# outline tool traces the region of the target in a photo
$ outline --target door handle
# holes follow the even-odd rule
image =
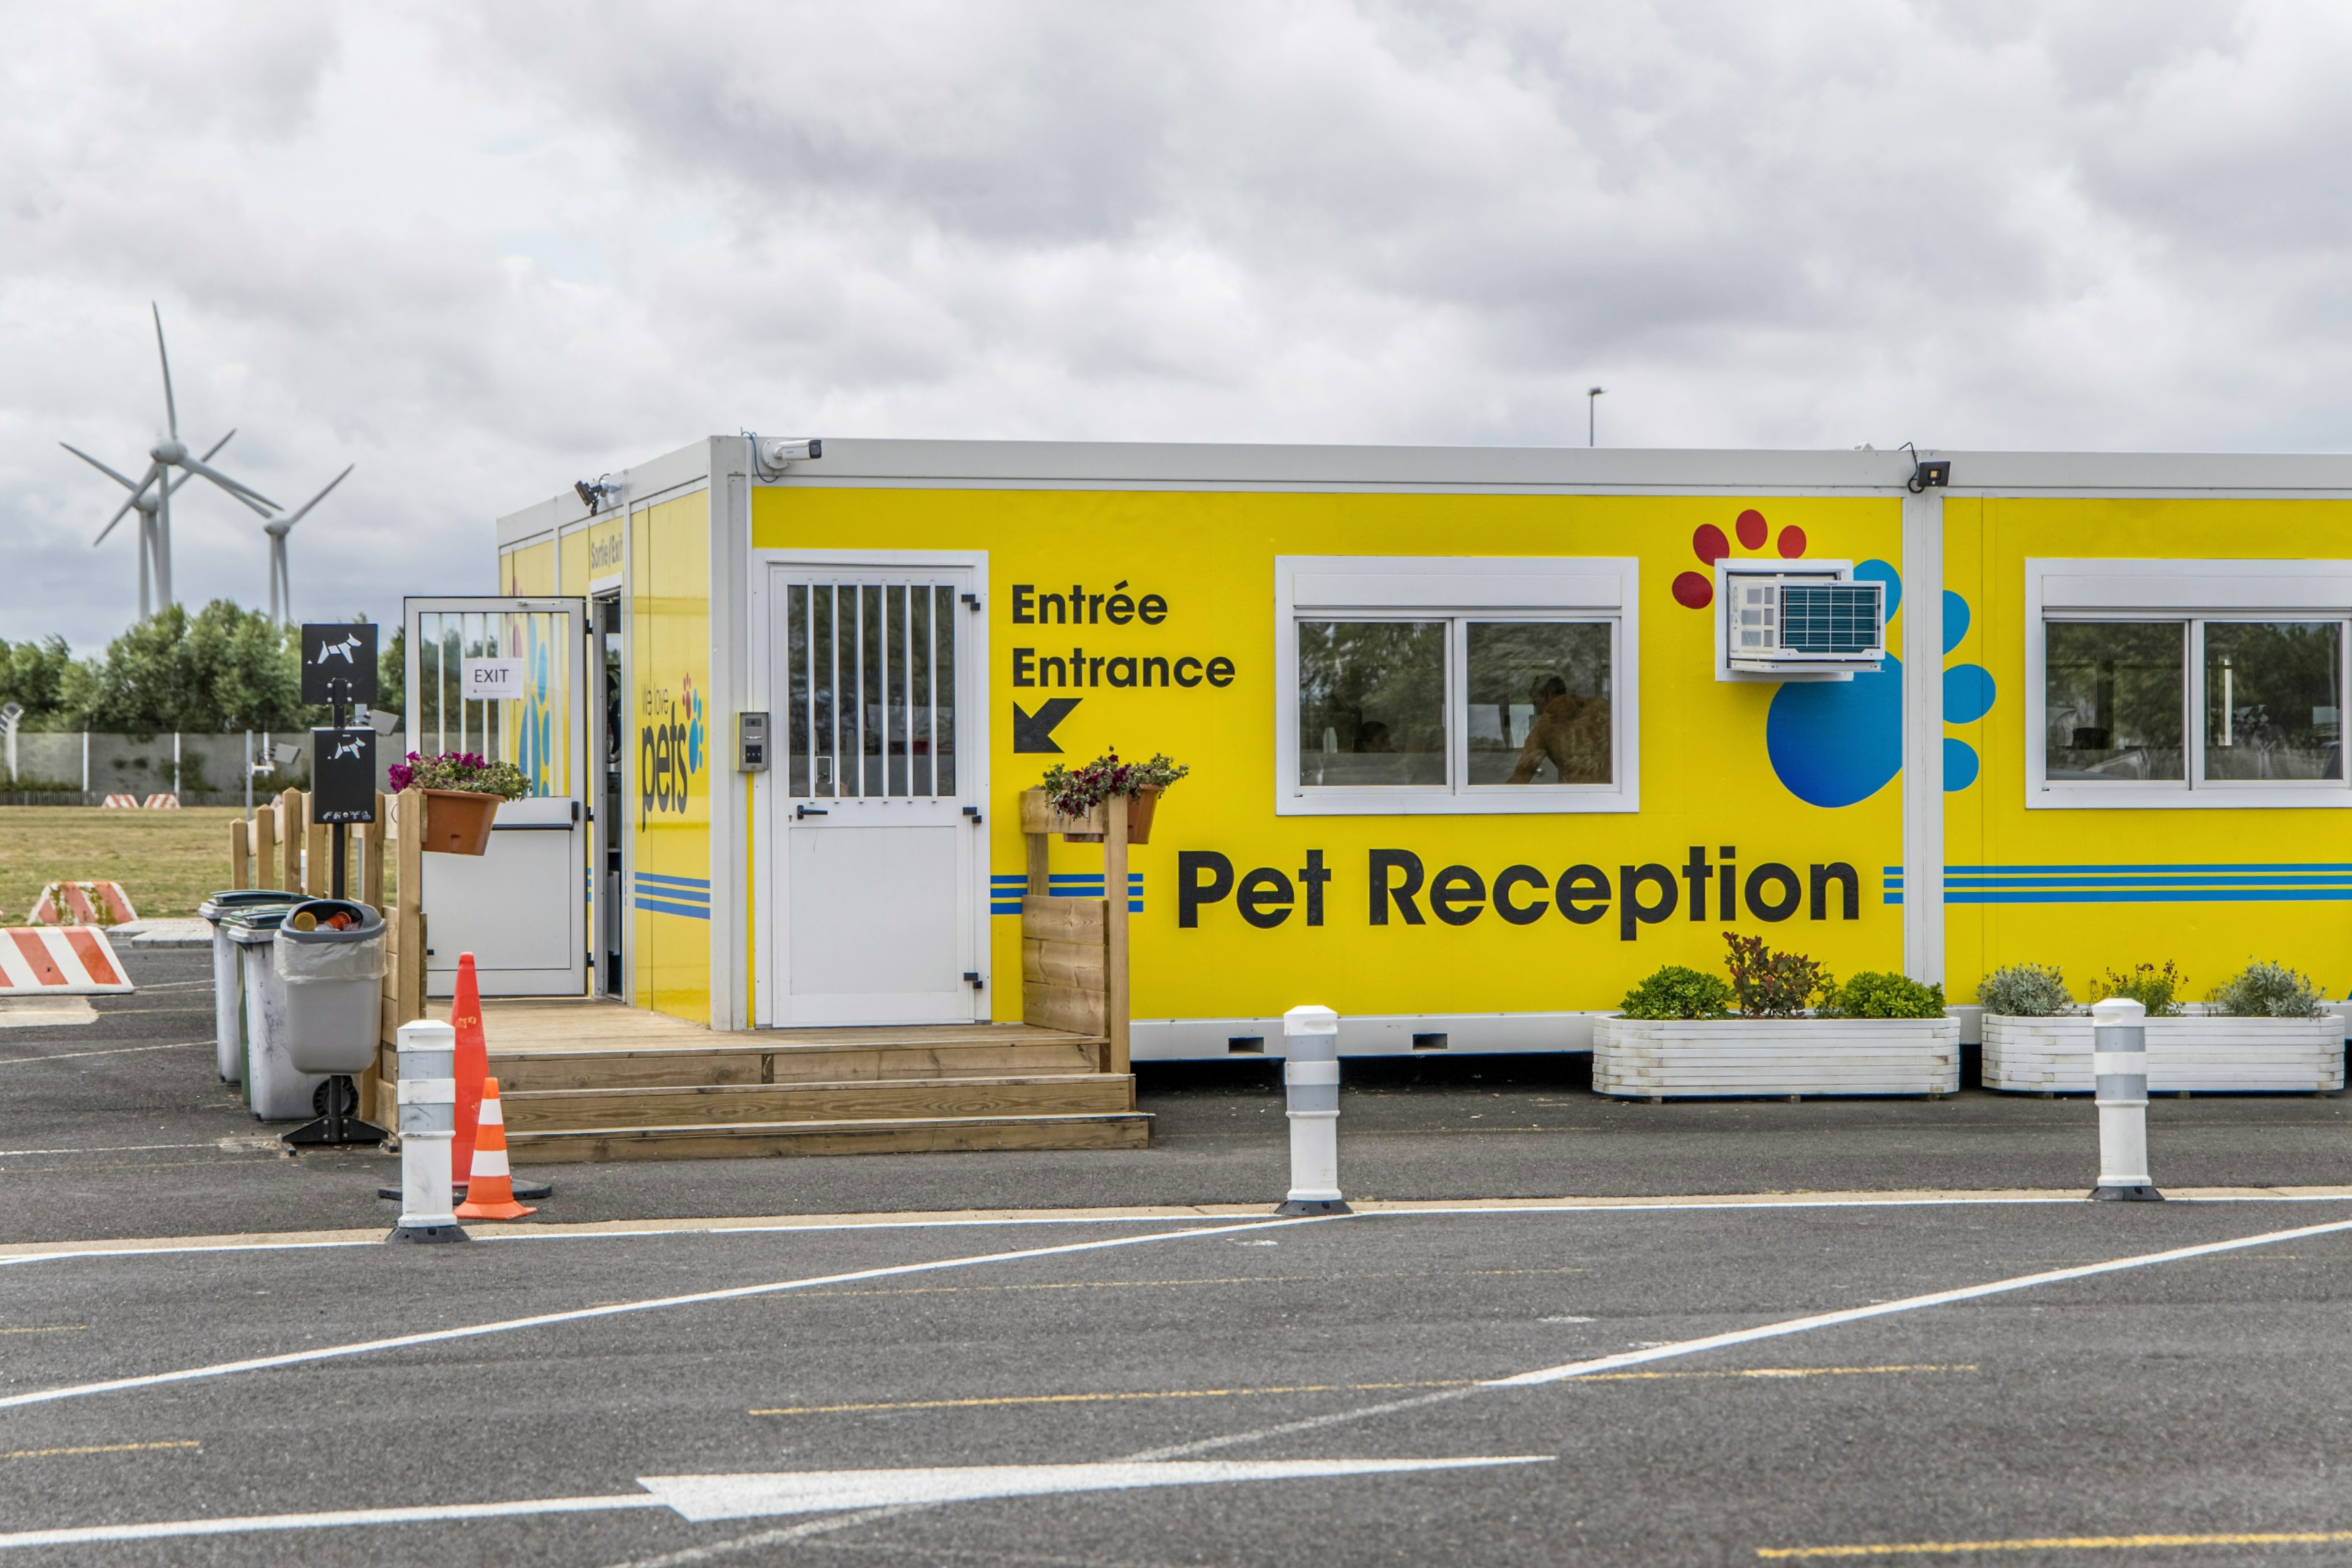
[[[823,816],[830,814],[825,808],[815,808],[803,804],[796,805],[795,816],[796,820],[813,816]]]

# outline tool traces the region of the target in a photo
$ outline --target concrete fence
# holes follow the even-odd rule
[[[95,804],[110,794],[176,794],[185,805],[241,805],[245,798],[247,761],[268,762],[272,745],[297,747],[296,760],[253,776],[255,798],[289,787],[309,788],[310,778],[310,733],[305,730],[291,732],[156,733],[147,735],[72,731],[19,732],[0,757],[0,799],[11,804]],[[383,773],[409,750],[404,733],[398,731],[377,739],[379,786],[384,786]]]

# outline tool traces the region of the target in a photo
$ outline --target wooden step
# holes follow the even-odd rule
[[[721,1125],[654,1126],[537,1131],[509,1131],[509,1152],[518,1164],[643,1160],[801,1156],[1006,1150],[1088,1150],[1148,1147],[1151,1115],[1131,1111],[1114,1114],[916,1118],[893,1121],[814,1121]]]
[[[1093,1075],[1100,1071],[1099,1041],[1079,1036],[1040,1034],[1035,1038],[982,1038],[944,1043],[894,1041],[866,1045],[806,1045],[770,1043],[775,1037],[708,1037],[715,1041],[749,1039],[751,1043],[699,1046],[501,1051],[494,1039],[488,1054],[489,1068],[505,1092],[648,1087],[864,1082],[1012,1076]],[[381,1052],[383,1076],[396,1079],[396,1052],[388,1046]]]
[[[1134,1110],[1134,1079],[1129,1075],[1053,1074],[942,1079],[906,1079],[839,1082],[607,1088],[506,1092],[501,1076],[502,1109],[509,1131],[569,1131],[654,1126],[727,1125],[873,1121],[908,1121],[948,1118],[1123,1113]]]

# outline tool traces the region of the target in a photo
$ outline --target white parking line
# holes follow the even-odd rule
[[[1295,1435],[1465,1397],[1491,1390],[1534,1386],[1864,1321],[2055,1284],[2351,1230],[2352,1219],[2261,1234],[2048,1271],[1782,1321],[1553,1366],[1479,1384],[1150,1450],[1126,1457],[1132,1460],[1160,1460]]]
[[[859,1510],[891,1511],[968,1500],[1278,1480],[1331,1479],[1551,1463],[1550,1454],[1433,1458],[1288,1460],[1158,1464],[1107,1463],[642,1477],[637,1482],[646,1492],[465,1504],[226,1517],[44,1530],[0,1534],[0,1549],[271,1531],[666,1508],[687,1521],[704,1522]]]
[[[0,1410],[93,1395],[226,1376],[541,1327],[812,1289],[822,1286],[1139,1246],[1165,1241],[1328,1222],[1321,1218],[1263,1220],[1243,1225],[1190,1228],[866,1269],[578,1309],[130,1377],[47,1389],[0,1397]]]
[[[0,1059],[0,1067],[42,1063],[119,1054],[131,1054],[168,1049],[186,1049],[206,1042],[179,1042],[82,1051],[58,1053]]]

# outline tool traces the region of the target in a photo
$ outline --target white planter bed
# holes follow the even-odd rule
[[[2311,1020],[2210,1016],[2147,1019],[2148,1086],[2151,1092],[2317,1092],[2344,1089],[2344,1019],[2332,1011]],[[1982,1082],[1985,1088],[2014,1092],[2090,1093],[2093,1023],[2088,1016],[2015,1017],[1987,1014],[1983,1020]]]
[[[1624,1098],[1942,1095],[1958,1089],[1959,1022],[1954,1018],[1874,1020],[1757,1019],[1638,1021],[1612,1016],[1595,1022],[1592,1079],[1595,1092]]]

